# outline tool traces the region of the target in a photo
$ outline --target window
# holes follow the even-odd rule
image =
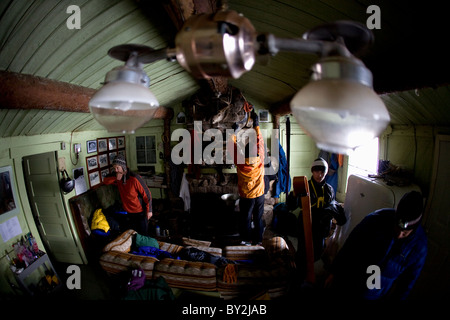
[[[366,176],[369,174],[377,174],[378,167],[379,151],[379,139],[375,138],[369,143],[363,146],[357,148],[349,155],[348,172],[347,178],[352,174],[356,174]]]
[[[156,136],[136,136],[136,148],[137,164],[138,166],[147,165],[152,165],[156,164]]]

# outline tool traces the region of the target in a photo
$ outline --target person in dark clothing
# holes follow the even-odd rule
[[[135,173],[130,171],[126,163],[125,157],[119,154],[113,161],[113,166],[114,172],[106,177],[103,182],[105,184],[115,184],[118,188],[122,202],[123,208],[127,213],[125,218],[122,222],[121,228],[128,229],[130,228],[143,235],[147,235],[148,229],[148,221],[152,215],[152,196],[147,186],[142,177]]]
[[[338,226],[345,224],[347,220],[343,208],[335,199],[335,194],[332,186],[325,182],[325,178],[328,170],[328,164],[323,158],[317,158],[311,165],[312,178],[308,181],[311,206],[312,231],[314,251],[314,259],[315,261],[319,260],[325,248],[325,239],[330,236],[330,232],[333,218]],[[303,231],[302,217],[299,215],[300,225],[300,232]],[[299,239],[303,241],[303,235],[299,235]]]
[[[427,253],[427,238],[424,230],[421,225],[423,205],[422,195],[415,190],[404,195],[401,199],[396,210],[391,208],[378,210],[369,214],[353,230],[337,255],[331,267],[331,273],[326,283],[328,288],[343,298],[351,298],[372,300],[379,299],[406,299],[417,279],[424,265]]]

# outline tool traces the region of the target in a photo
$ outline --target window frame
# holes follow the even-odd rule
[[[139,166],[152,166],[156,165],[157,161],[157,150],[156,139],[156,135],[150,135],[152,134],[148,135],[140,135],[135,137],[136,155],[136,165]],[[154,142],[154,148],[149,148],[149,146],[147,146],[147,138],[151,138],[149,137],[153,138]],[[154,152],[154,162],[149,162],[148,155],[149,150]],[[144,138],[144,148],[139,148],[138,142],[138,138]],[[140,152],[144,152],[145,162],[139,162],[140,158],[138,154]]]
[[[349,154],[348,158],[347,173],[347,179],[352,174],[356,174],[366,176],[370,174],[374,175],[378,174],[378,165],[380,157],[380,138],[374,138],[374,140],[366,145],[356,148],[353,152]],[[371,152],[371,151],[367,149],[375,146],[377,147],[376,154],[374,155],[375,159],[372,159],[370,164],[367,163],[367,156],[364,163],[362,155]],[[356,164],[355,161],[355,157],[359,157],[360,163]]]

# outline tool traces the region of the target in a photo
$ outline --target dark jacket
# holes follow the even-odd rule
[[[403,299],[407,297],[418,277],[424,265],[427,253],[427,238],[421,225],[405,239],[396,239],[394,235],[395,209],[381,209],[366,216],[354,229],[349,236],[344,245],[334,260],[331,271],[335,278],[332,286],[344,295],[362,299],[379,299],[385,297]],[[372,273],[366,270],[370,265],[379,267],[381,272],[380,277],[380,289],[369,289],[366,282]]]
[[[325,247],[325,240],[330,234],[331,226],[333,217],[336,221],[337,225],[343,225],[347,221],[344,210],[335,199],[334,189],[329,184],[324,181],[321,183],[317,183],[312,179],[308,180],[311,205],[312,233],[314,250],[314,258],[316,262],[319,259]],[[303,241],[304,234],[303,231],[303,220],[302,216],[299,216],[300,221],[299,240]]]
[[[333,217],[336,221],[337,225],[341,225],[345,224],[347,220],[343,209],[335,199],[335,194],[332,186],[324,181],[322,183],[318,183],[311,179],[308,181],[309,185],[309,189],[311,204],[312,213],[313,219],[320,217],[325,217],[329,222]],[[323,201],[319,199],[323,197]]]

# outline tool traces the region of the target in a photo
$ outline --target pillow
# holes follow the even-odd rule
[[[159,244],[157,240],[151,237],[146,236],[136,233],[136,238],[135,243],[136,247],[147,246],[154,247],[158,249],[159,249]]]

